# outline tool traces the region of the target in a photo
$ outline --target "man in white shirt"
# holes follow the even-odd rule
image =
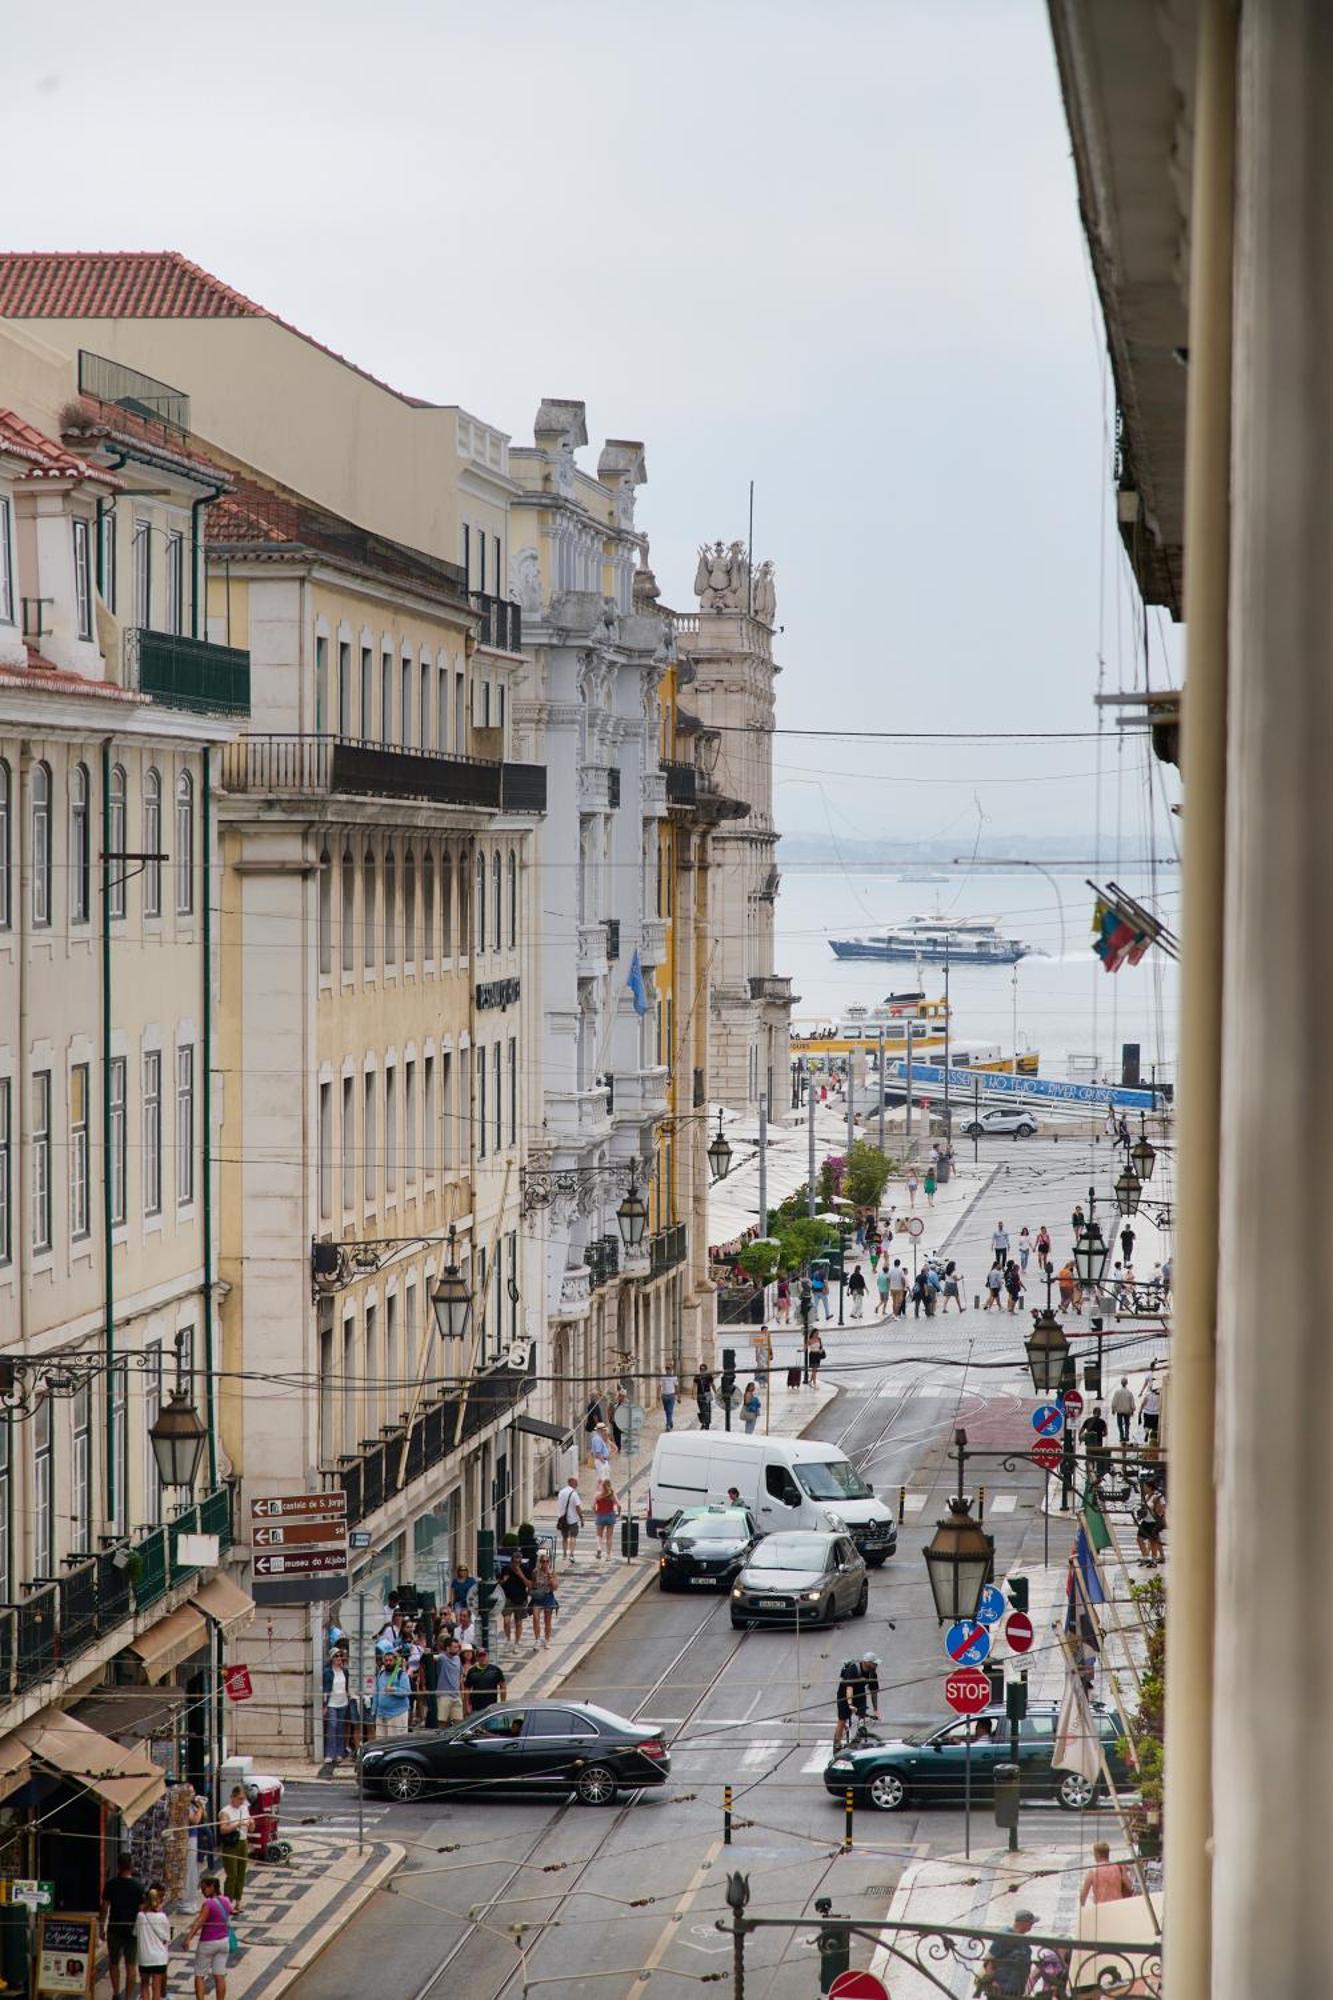
[[[1001,1220],[993,1233],[991,1241],[994,1261],[1002,1269],[1008,1259],[1010,1239],[1004,1224]]]
[[[561,1539],[562,1554],[571,1565],[576,1561],[575,1545],[579,1531],[583,1523],[583,1516],[577,1474],[571,1474],[557,1496],[557,1529]]]
[[[900,1261],[895,1259],[888,1278],[892,1310],[895,1316],[902,1316],[905,1312],[907,1288],[907,1274]]]

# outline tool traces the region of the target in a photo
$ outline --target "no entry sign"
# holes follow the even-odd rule
[[[883,1982],[874,1974],[861,1970],[849,1970],[836,1976],[829,1990],[829,2000],[889,2000],[888,1991]]]
[[[1081,1413],[1084,1406],[1084,1400],[1082,1394],[1076,1389],[1069,1389],[1063,1396],[1062,1400],[1066,1417],[1072,1422],[1076,1420]]]
[[[946,1675],[944,1685],[944,1697],[951,1709],[962,1715],[974,1715],[983,1712],[991,1703],[991,1685],[987,1675],[976,1668],[961,1668]]]
[[[1060,1464],[1062,1456],[1062,1448],[1054,1439],[1038,1439],[1032,1448],[1031,1457],[1038,1466],[1046,1470],[1051,1470]]]
[[[1028,1615],[1020,1611],[1014,1611],[1006,1618],[1004,1626],[1004,1635],[1010,1650],[1018,1654],[1023,1654],[1029,1651],[1034,1642],[1034,1628]]]

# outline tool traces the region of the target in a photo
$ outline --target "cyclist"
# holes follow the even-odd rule
[[[871,1651],[844,1663],[840,1671],[836,1701],[837,1718],[834,1742],[835,1754],[850,1731],[853,1712],[864,1724],[868,1705],[875,1718],[879,1719],[879,1685],[878,1678],[879,1656]]]

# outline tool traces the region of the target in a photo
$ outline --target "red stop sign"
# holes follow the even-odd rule
[[[958,1714],[971,1715],[981,1713],[990,1705],[992,1697],[990,1679],[980,1669],[962,1668],[946,1675],[944,1685],[945,1701]]]
[[[1004,1636],[1011,1651],[1018,1654],[1026,1653],[1032,1647],[1034,1639],[1034,1628],[1028,1615],[1020,1611],[1013,1611],[1006,1619],[1004,1625]]]
[[[1047,1470],[1053,1469],[1060,1464],[1062,1456],[1062,1446],[1055,1439],[1038,1439],[1032,1449],[1031,1458],[1040,1467]]]
[[[836,1976],[829,1990],[829,2000],[889,2000],[888,1990],[882,1981],[875,1975],[867,1971],[849,1970]]]
[[[1070,1389],[1063,1394],[1062,1401],[1067,1420],[1072,1421],[1076,1420],[1081,1413],[1084,1406],[1084,1400],[1082,1394],[1076,1389]]]

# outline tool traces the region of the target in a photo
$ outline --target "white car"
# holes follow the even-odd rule
[[[968,1122],[964,1129],[968,1137],[980,1137],[990,1134],[1011,1135],[1017,1138],[1034,1136],[1038,1130],[1038,1122],[1031,1112],[1017,1108],[998,1107],[987,1110]]]

